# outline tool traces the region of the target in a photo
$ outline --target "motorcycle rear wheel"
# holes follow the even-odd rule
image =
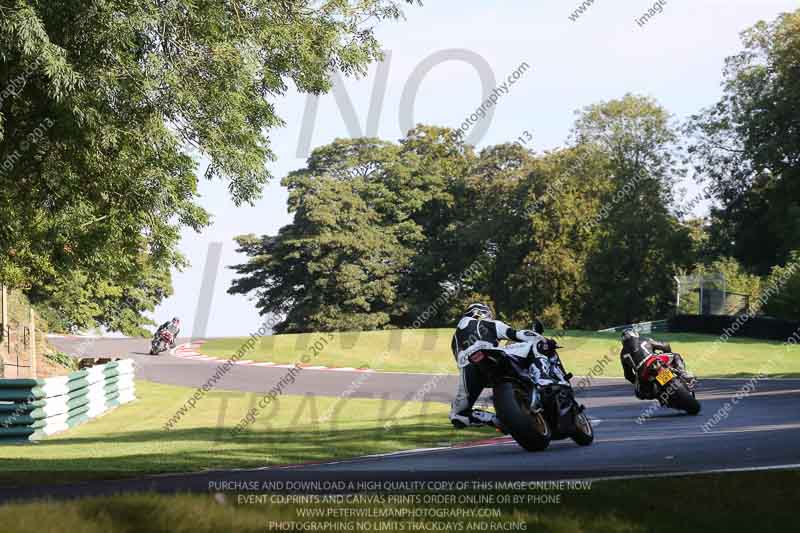
[[[504,427],[511,435],[518,444],[528,451],[542,451],[548,447],[552,436],[550,428],[542,413],[533,413],[530,408],[530,398],[527,392],[519,385],[508,382],[503,382],[494,387],[493,391],[495,408],[497,415]]]
[[[668,387],[673,387],[674,389],[669,398],[668,405],[676,409],[685,411],[690,415],[695,416],[700,412],[701,406],[699,402],[688,388],[683,382],[678,380],[668,385]]]

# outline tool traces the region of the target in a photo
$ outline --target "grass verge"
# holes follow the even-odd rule
[[[303,518],[298,511],[314,507],[332,509],[379,509],[407,507],[389,503],[302,505],[273,503],[237,504],[237,498],[216,499],[206,495],[185,495],[169,496],[149,494],[95,498],[76,501],[13,504],[0,507],[0,521],[14,525],[14,531],[40,533],[61,531],[102,532],[135,532],[192,533],[222,531],[259,532],[274,530],[317,531],[531,531],[576,532],[596,531],[611,532],[769,531],[794,530],[800,495],[795,488],[800,481],[799,471],[731,474],[668,479],[594,482],[590,490],[561,493],[558,503],[488,504],[475,507],[499,510],[500,517],[474,519],[456,518],[446,512],[441,517],[407,520],[393,519],[389,528],[384,518]],[[436,505],[444,509],[464,509],[464,505]],[[475,527],[476,522],[489,525]]]
[[[386,371],[432,373],[457,373],[450,349],[451,329],[421,329],[339,333],[332,334],[332,339],[309,364],[342,367],[369,368]],[[690,367],[699,377],[749,377],[760,374],[776,377],[800,377],[800,346],[786,346],[782,343],[750,339],[734,338],[723,344],[716,344],[717,336],[694,334],[654,335],[670,341],[674,350],[684,355]],[[565,331],[558,339],[564,347],[560,354],[568,369],[576,375],[588,375],[604,358],[611,363],[603,365],[603,377],[623,377],[619,359],[619,335],[579,331]],[[246,354],[245,359],[283,363],[297,363],[316,341],[329,335],[316,333],[278,335],[261,338],[254,349]],[[223,358],[230,357],[246,342],[246,338],[213,339],[201,346],[200,351],[208,355]]]
[[[211,392],[170,431],[163,430],[164,424],[191,395],[194,389],[137,381],[137,402],[121,407],[96,420],[35,444],[0,445],[0,483],[8,484],[66,481],[101,478],[127,477],[157,473],[260,466],[332,459],[446,444],[496,435],[488,429],[454,430],[447,421],[448,406],[441,404],[351,398],[341,404],[333,416],[332,408],[340,399],[308,396],[279,396],[245,433],[231,437],[230,431],[259,399],[260,395],[238,392]],[[394,425],[390,431],[384,429],[385,422],[391,419]],[[313,420],[328,420],[316,424]]]

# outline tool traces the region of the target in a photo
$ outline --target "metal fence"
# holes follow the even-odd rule
[[[37,378],[37,344],[41,339],[37,339],[35,312],[26,299],[16,292],[8,290],[5,286],[0,286],[0,377],[13,378]]]
[[[749,309],[750,302],[748,295],[729,291],[725,276],[719,272],[710,274],[683,276],[676,277],[677,287],[676,314],[689,315],[710,315],[731,316],[740,314]]]

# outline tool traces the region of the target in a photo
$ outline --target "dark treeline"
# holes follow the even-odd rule
[[[243,235],[236,239],[248,262],[233,267],[239,275],[229,292],[255,294],[259,312],[284,315],[278,331],[346,330],[450,325],[467,301],[486,300],[505,320],[525,322],[537,314],[552,326],[588,328],[665,317],[674,309],[676,274],[720,270],[729,277],[729,289],[757,293],[761,282],[791,261],[800,246],[800,12],[757,25],[743,35],[744,51],[726,62],[723,99],[683,124],[675,124],[667,111],[651,98],[629,95],[580,110],[566,147],[539,155],[513,143],[490,146],[477,153],[451,129],[419,125],[397,143],[367,138],[335,141],[314,151],[305,166],[284,178],[294,219],[274,236]],[[705,181],[704,190],[714,206],[708,219],[690,220],[676,188],[686,175]],[[799,319],[800,283],[793,281],[767,303],[766,312]]]

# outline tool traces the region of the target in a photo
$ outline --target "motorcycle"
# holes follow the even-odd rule
[[[467,356],[469,362],[478,367],[493,390],[493,401],[496,414],[501,424],[501,430],[510,434],[518,444],[528,451],[541,451],[547,448],[552,440],[571,439],[579,445],[588,447],[594,440],[593,428],[583,406],[577,402],[569,381],[571,374],[565,374],[566,384],[555,383],[543,385],[537,384],[531,376],[530,367],[534,362],[535,348],[532,342],[513,343],[501,348],[481,348]],[[560,366],[560,358],[554,353]]]
[[[696,415],[701,411],[701,406],[695,395],[696,380],[688,378],[676,359],[675,354],[669,353],[660,353],[647,356],[638,366],[633,364],[633,360],[629,353],[624,355],[636,370],[639,390],[649,388],[654,394],[654,398],[659,400],[661,405],[687,412],[690,415]]]
[[[151,344],[150,355],[157,355],[171,347],[173,343],[173,333],[167,329],[164,329],[152,339]]]

